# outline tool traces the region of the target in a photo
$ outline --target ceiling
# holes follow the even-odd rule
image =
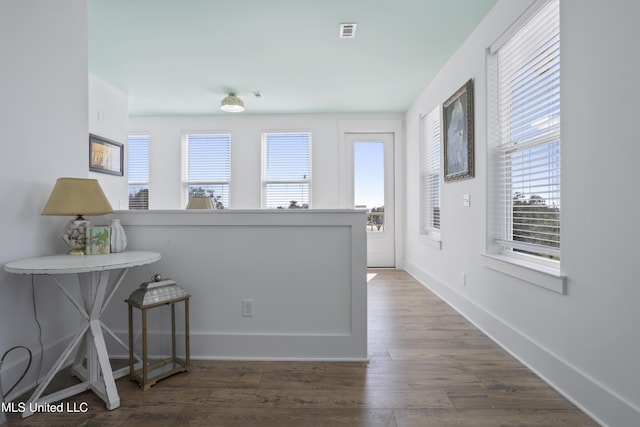
[[[247,114],[404,112],[478,24],[497,0],[125,0],[88,0],[89,54],[89,72],[129,95],[130,116],[226,114],[219,109],[221,99],[232,91],[244,100]],[[339,39],[340,23],[357,23],[356,38]],[[262,97],[253,95],[260,90]]]

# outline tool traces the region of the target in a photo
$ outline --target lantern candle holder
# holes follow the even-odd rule
[[[172,280],[163,280],[159,275],[155,275],[153,281],[144,283],[125,300],[128,304],[129,330],[129,353],[130,379],[136,381],[145,391],[162,379],[177,373],[189,371],[190,365],[189,310],[189,294]],[[171,356],[156,362],[150,361],[148,332],[147,325],[148,310],[168,305],[170,305],[171,313]],[[184,303],[184,320],[185,354],[183,359],[177,356],[176,326],[176,304]],[[133,315],[133,308],[139,309],[141,313],[142,337],[142,360],[134,353]],[[140,363],[136,364],[134,359],[139,359]]]

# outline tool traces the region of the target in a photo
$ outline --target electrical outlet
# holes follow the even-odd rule
[[[254,309],[254,301],[251,299],[244,299],[241,301],[242,307],[242,316],[245,317],[253,317]]]

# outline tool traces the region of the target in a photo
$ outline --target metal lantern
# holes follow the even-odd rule
[[[188,371],[190,367],[189,332],[189,294],[172,280],[163,280],[159,275],[155,275],[153,281],[144,283],[125,300],[128,304],[129,330],[129,348],[130,378],[135,381],[142,387],[143,391],[147,390],[158,381],[176,373]],[[157,362],[150,362],[149,357],[147,322],[147,311],[170,304],[171,312],[171,336],[172,348],[170,356]],[[184,358],[177,357],[176,347],[176,305],[180,303],[184,303],[184,311],[185,317],[184,322],[185,354]],[[133,307],[141,310],[142,336],[142,360],[134,354],[133,323]],[[141,362],[134,366],[134,358]]]

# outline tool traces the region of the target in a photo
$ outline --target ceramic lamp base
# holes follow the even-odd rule
[[[69,246],[69,254],[76,255],[81,255],[85,253],[86,245],[86,229],[91,225],[90,221],[83,219],[80,220],[76,219],[70,221],[62,237]]]

